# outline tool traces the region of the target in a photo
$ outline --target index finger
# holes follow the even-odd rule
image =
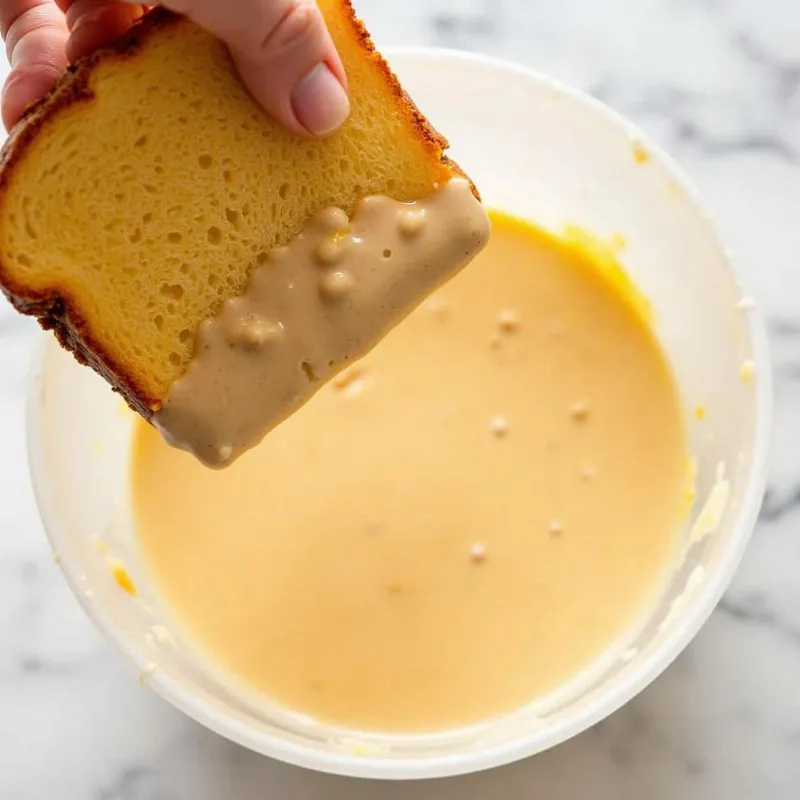
[[[2,117],[7,129],[13,125],[30,105],[42,97],[60,78],[67,66],[66,47],[68,33],[64,15],[52,0],[1,0],[0,5],[0,30],[6,41],[7,52],[12,68],[3,88],[2,97]]]

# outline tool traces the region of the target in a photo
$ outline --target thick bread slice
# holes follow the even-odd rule
[[[13,131],[0,156],[0,283],[14,305],[54,330],[61,343],[105,377],[137,411],[150,419],[190,360],[197,327],[229,297],[243,292],[251,268],[265,260],[268,249],[294,239],[314,212],[334,204],[350,213],[361,196],[382,193],[403,201],[419,199],[461,170],[442,155],[447,144],[405,95],[346,0],[318,0],[349,75],[352,113],[344,128],[322,141],[303,139],[283,129],[258,107],[239,81],[225,46],[187,20],[162,11],[151,12],[123,41],[80,62],[41,103],[32,108]]]

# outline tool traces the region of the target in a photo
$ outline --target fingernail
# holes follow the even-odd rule
[[[292,108],[299,122],[314,135],[323,136],[336,130],[343,124],[349,114],[350,106],[347,93],[325,62],[317,66],[296,85],[291,96]]]

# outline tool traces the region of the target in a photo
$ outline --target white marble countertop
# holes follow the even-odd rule
[[[352,781],[304,772],[254,755],[200,728],[139,684],[132,669],[102,640],[79,609],[52,561],[36,511],[27,474],[23,426],[25,377],[34,326],[0,305],[0,401],[2,502],[0,506],[0,798],[11,800],[354,800],[426,800],[547,798],[551,800],[779,800],[800,797],[800,450],[800,286],[800,6],[792,0],[361,0],[360,8],[379,42],[444,45],[484,51],[527,63],[595,94],[640,124],[682,162],[703,193],[739,263],[746,284],[767,316],[773,348],[777,403],[767,499],[752,543],[727,597],[686,653],[650,688],[613,717],[569,743],[529,761],[472,777],[403,785]]]

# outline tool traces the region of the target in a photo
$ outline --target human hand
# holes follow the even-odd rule
[[[242,80],[255,99],[278,121],[299,134],[323,136],[341,126],[349,111],[345,72],[315,0],[163,0],[161,6],[186,16],[227,43]],[[9,129],[29,106],[53,86],[71,62],[119,38],[148,8],[125,0],[0,0],[0,28],[12,68],[2,92],[2,118]]]

